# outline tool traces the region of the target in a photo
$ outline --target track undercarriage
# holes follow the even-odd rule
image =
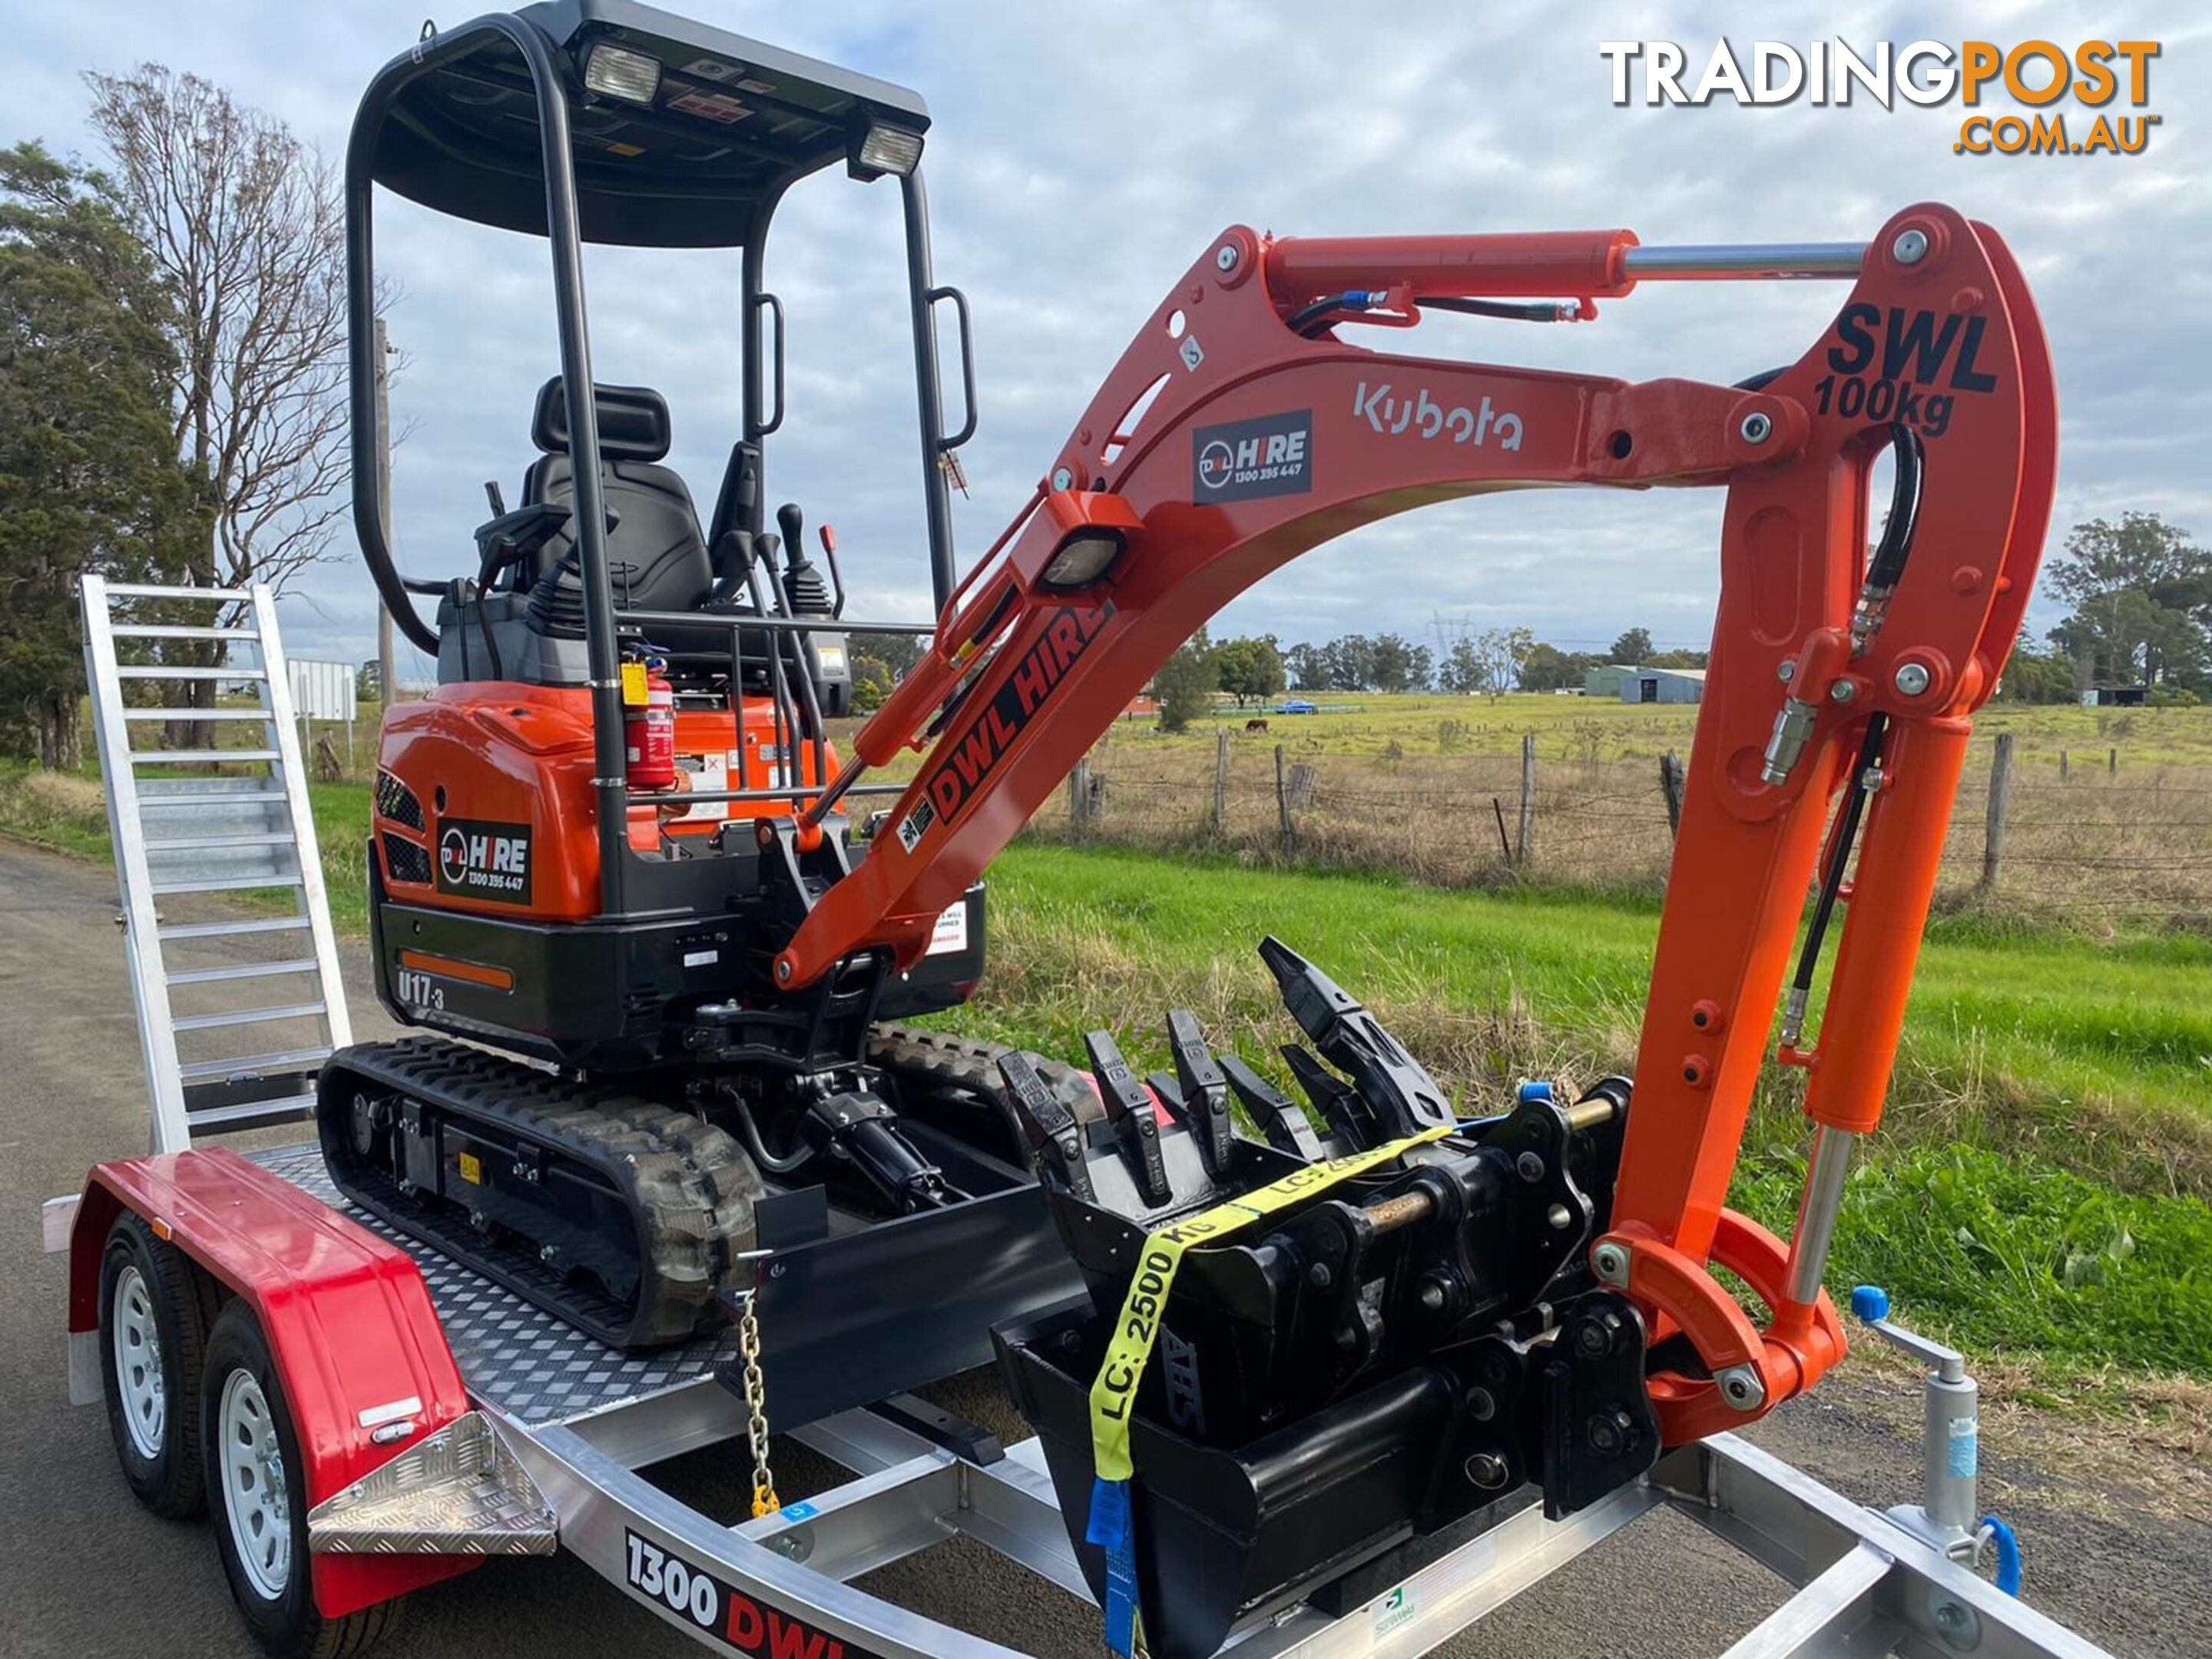
[[[815,1231],[954,1207],[974,1197],[978,1168],[1013,1186],[1027,1174],[1012,1103],[995,1066],[1002,1048],[886,1023],[871,1030],[866,1060],[833,1079],[698,1071],[577,1078],[434,1036],[355,1047],[336,1055],[322,1073],[318,1123],[325,1157],[337,1188],[356,1204],[609,1345],[630,1351],[682,1341],[722,1320],[716,1297],[749,1285],[763,1208],[820,1187],[838,1219],[817,1203]],[[1054,1067],[1051,1086],[1071,1111],[1092,1112],[1087,1086],[1068,1068]],[[906,1133],[909,1120],[928,1145],[969,1148],[954,1179]]]

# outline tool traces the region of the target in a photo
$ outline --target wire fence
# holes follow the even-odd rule
[[[1030,834],[1050,840],[1099,842],[1159,849],[1214,848],[1257,862],[1292,861],[1392,871],[1442,886],[1476,887],[1528,879],[1593,888],[1659,890],[1666,879],[1684,787],[1680,757],[1540,759],[1532,738],[1516,756],[1332,755],[1224,730],[1213,746],[1110,741],[1079,766],[1068,782],[1064,809],[1039,811]],[[2100,750],[2093,764],[2014,764],[2010,738],[1976,738],[1946,837],[1937,894],[1941,908],[1972,905],[2100,930],[2145,927],[2212,931],[2212,770],[2185,766],[2123,765],[2119,751]]]

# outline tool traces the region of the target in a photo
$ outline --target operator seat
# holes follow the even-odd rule
[[[599,385],[594,387],[602,467],[602,495],[613,525],[605,539],[610,579],[618,606],[682,612],[702,608],[714,586],[714,575],[693,501],[680,477],[659,463],[671,447],[671,422],[665,400],[652,388]],[[557,638],[582,638],[583,616],[572,525],[548,539],[522,580],[530,589],[529,617],[533,630]],[[563,379],[556,374],[542,386],[536,401],[532,436],[541,454],[524,475],[523,505],[550,503],[574,508],[574,484]],[[672,650],[714,649],[710,635],[694,640],[663,639],[671,629],[647,630]]]

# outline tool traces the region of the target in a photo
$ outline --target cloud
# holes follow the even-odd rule
[[[2136,26],[2027,4],[1993,25],[1981,7],[1610,5],[1568,11],[1373,8],[1352,15],[1334,3],[908,5],[759,0],[732,22],[751,35],[922,89],[936,117],[927,151],[938,273],[974,300],[982,419],[956,523],[968,558],[994,538],[1160,295],[1225,223],[1326,235],[1632,226],[1650,242],[1860,239],[1902,204],[1937,197],[1998,226],[2027,265],[2058,359],[2064,415],[2057,525],[2140,506],[2212,535],[2212,489],[2200,457],[2212,407],[2212,206],[2199,117],[2206,26],[2167,34],[2150,84],[2161,123],[2142,156],[2052,159],[1954,155],[1959,106],[1612,108],[1599,40],[1677,40],[1698,65],[1716,34],[1793,41],[2114,37]],[[1216,630],[1426,632],[1437,616],[1527,624],[1564,645],[1600,644],[1638,623],[1667,642],[1701,644],[1712,612],[1719,494],[1538,492],[1455,503],[1369,528],[1292,564],[1232,605]],[[769,493],[836,522],[860,610],[913,615],[927,602],[910,357],[895,193],[830,173],[794,191],[775,224],[768,268],[790,312],[789,419],[769,449]],[[387,198],[379,210],[379,261],[408,288],[391,328],[413,360],[393,402],[414,428],[396,467],[397,541],[413,574],[464,569],[488,477],[517,492],[534,388],[555,366],[550,280],[541,243],[446,222]],[[420,3],[305,7],[265,0],[207,0],[195,7],[47,8],[21,20],[0,81],[15,135],[88,150],[77,71],[149,56],[210,76],[336,153],[369,76],[415,37]],[[1421,350],[1611,375],[1729,380],[1798,356],[1836,302],[1832,286],[1652,285],[1574,329],[1439,319],[1422,331]],[[599,377],[661,386],[677,417],[676,465],[710,499],[738,415],[735,255],[592,250],[586,264]],[[374,599],[349,539],[286,605],[289,643],[299,653],[360,657],[374,651]]]

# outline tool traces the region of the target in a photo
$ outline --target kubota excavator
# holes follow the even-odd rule
[[[2057,422],[2049,353],[2018,266],[1995,232],[1936,204],[1904,208],[1863,244],[1649,248],[1626,230],[1352,239],[1218,234],[1155,307],[1000,537],[957,584],[947,483],[975,416],[948,433],[938,388],[937,310],[967,302],[932,276],[921,172],[927,110],[902,89],[621,0],[556,0],[423,42],[380,75],[357,117],[349,167],[356,524],[368,562],[402,628],[439,662],[437,689],[386,720],[369,866],[379,994],[397,1018],[447,1036],[343,1050],[321,1073],[321,1144],[348,1196],[616,1346],[678,1340],[745,1300],[764,1249],[784,1267],[746,1303],[765,1329],[779,1427],[981,1361],[990,1348],[1043,1437],[1080,1553],[1126,1647],[1140,1612],[1154,1653],[1208,1654],[1236,1624],[1412,1539],[1451,1537],[1526,1482],[1564,1514],[1637,1477],[1662,1448],[1747,1422],[1813,1385],[1844,1349],[1821,1275],[1852,1144],[1879,1120],[1972,713],[1994,690],[2033,587],[2052,494]],[[1303,1106],[1179,1013],[1168,1024],[1175,1072],[1139,1078],[1103,1030],[1079,1069],[894,1023],[964,1001],[981,975],[986,868],[1164,660],[1222,605],[1285,562],[1358,526],[1443,499],[1559,484],[1725,489],[1717,616],[1633,1083],[1455,1102],[1346,992],[1277,940],[1261,951],[1311,1047],[1285,1051]],[[796,505],[767,515],[766,453],[783,420],[784,308],[765,284],[764,234],[787,189],[836,163],[902,193],[934,624],[922,657],[840,755],[828,736],[849,687],[842,581],[827,529],[817,565]],[[519,507],[494,499],[465,578],[403,579],[374,489],[373,184],[448,214],[549,239],[562,371],[538,395]],[[1412,329],[1439,310],[1518,325],[1585,323],[1647,281],[1792,278],[1848,280],[1849,297],[1793,363],[1734,384],[1626,381],[1379,350],[1367,328]],[[672,417],[658,392],[593,382],[579,248],[583,242],[739,249],[741,426],[705,522],[666,459]],[[1725,1206],[1751,1093],[1767,1058],[1804,1069],[1812,1142],[1802,1213],[1787,1241]],[[1822,934],[1844,913],[1818,1034],[1804,1028]],[[1869,472],[1887,449],[1895,484],[1870,555]],[[1768,1311],[1758,1326],[1711,1268],[1746,1282]],[[923,756],[910,781],[868,780],[911,747]],[[895,798],[861,825],[848,809],[871,791]]]

